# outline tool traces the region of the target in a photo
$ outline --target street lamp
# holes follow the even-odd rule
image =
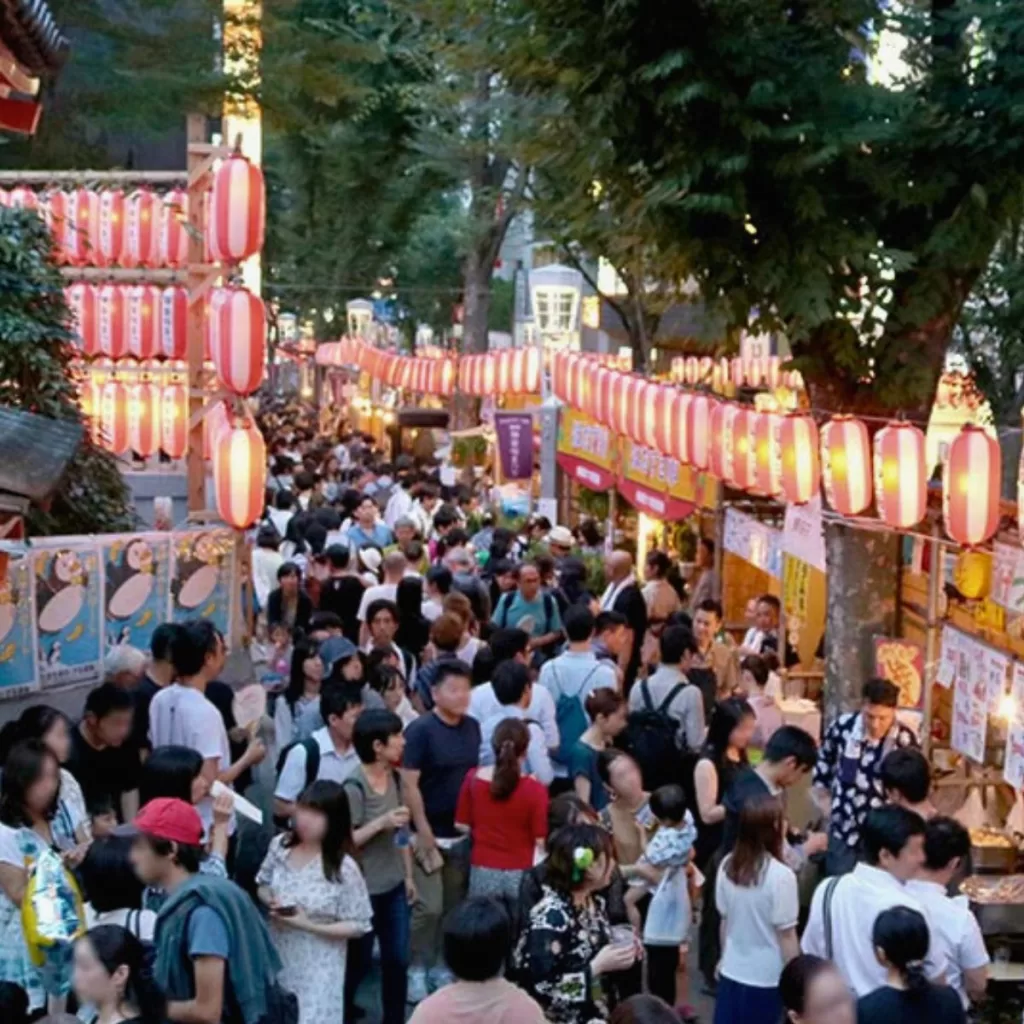
[[[357,299],[346,302],[346,310],[348,334],[371,341],[373,318],[373,303],[365,299]]]

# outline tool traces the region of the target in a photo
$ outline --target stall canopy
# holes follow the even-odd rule
[[[42,80],[56,77],[67,58],[69,47],[68,41],[59,28],[45,0],[0,0],[0,129],[25,134],[34,134],[41,112],[40,91]]]

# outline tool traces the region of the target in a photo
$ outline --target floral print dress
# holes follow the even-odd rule
[[[281,903],[295,904],[312,920],[323,923],[348,922],[361,926],[364,934],[371,930],[372,909],[365,882],[355,861],[345,856],[338,881],[327,880],[320,858],[314,858],[304,866],[296,867],[289,863],[289,852],[278,835],[273,841],[257,877],[257,885],[269,887]],[[274,940],[284,966],[281,978],[282,986],[296,995],[299,1003],[299,1024],[344,1024],[344,980],[346,968],[347,941],[321,937],[271,920]]]
[[[594,895],[586,905],[577,907],[570,896],[544,885],[541,899],[530,912],[527,924],[518,942],[514,958],[516,980],[540,1004],[548,1021],[558,1024],[589,1024],[607,1019],[609,1009],[601,980],[591,975],[590,964],[596,955],[611,940],[605,901],[601,895]]]

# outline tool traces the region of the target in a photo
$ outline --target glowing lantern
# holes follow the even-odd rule
[[[708,467],[710,472],[720,479],[725,480],[726,458],[724,451],[727,431],[731,435],[731,418],[736,407],[730,403],[723,402],[715,404],[710,413],[708,431]]]
[[[685,391],[677,391],[671,417],[670,428],[670,447],[668,451],[680,464],[689,464],[690,459],[689,442],[689,429],[690,425],[689,408],[694,398],[691,392]]]
[[[214,174],[209,203],[206,235],[211,258],[220,262],[239,262],[259,252],[263,248],[265,221],[265,189],[263,175],[259,167],[240,155],[234,155],[223,162]]]
[[[158,450],[160,443],[160,429],[161,395],[159,387],[147,381],[129,386],[127,390],[128,416],[128,447],[142,457],[148,457]]]
[[[189,237],[186,228],[188,213],[188,193],[183,190],[171,190],[164,195],[160,204],[159,217],[158,258],[160,264],[172,268],[179,268],[187,265]]]
[[[943,470],[943,512],[946,531],[953,540],[965,546],[977,546],[992,537],[998,529],[1001,480],[1001,453],[998,441],[981,428],[968,423],[950,444]]]
[[[694,396],[687,409],[687,462],[700,470],[709,469],[710,453],[711,425],[712,413],[717,404],[706,395],[699,394]]]
[[[212,303],[216,327],[211,340],[211,354],[219,380],[226,389],[235,395],[248,395],[257,390],[263,380],[266,362],[266,321],[264,304],[261,299],[243,288],[219,289]]]
[[[446,358],[439,361],[440,364],[437,373],[438,381],[436,393],[446,397],[453,395],[455,380],[455,362],[451,359]]]
[[[90,373],[81,382],[79,388],[79,402],[83,415],[89,422],[89,430],[94,444],[102,445],[102,433],[99,420],[102,403],[102,382],[97,375]]]
[[[700,362],[696,356],[689,356],[685,358],[683,373],[683,378],[686,384],[693,385],[697,384],[701,378]]]
[[[99,197],[97,193],[85,188],[77,188],[67,194],[64,209],[64,231],[61,243],[66,261],[75,266],[85,266],[95,262],[96,257],[93,251],[93,225],[97,223],[99,214]]]
[[[13,209],[17,209],[37,211],[40,205],[39,196],[30,188],[23,186],[18,186],[10,191],[6,205]]]
[[[628,433],[629,425],[631,378],[626,373],[617,372],[612,380],[611,393],[611,428],[622,435]]]
[[[752,410],[742,407],[733,407],[724,424],[726,433],[725,442],[723,446],[725,478],[730,485],[740,490],[749,490],[753,479],[750,462],[750,454],[754,447],[753,429],[755,415]]]
[[[79,347],[85,356],[97,355],[98,350],[98,300],[96,286],[86,283],[76,283],[65,290],[65,295],[72,314]]]
[[[758,495],[773,497],[781,491],[780,467],[773,453],[774,437],[781,417],[774,413],[763,412],[754,414],[750,434],[750,443],[747,451],[749,490]]]
[[[102,442],[102,446],[113,453],[119,455],[128,451],[128,416],[127,393],[125,386],[119,380],[108,380],[102,387],[100,399],[100,414],[99,419]]]
[[[125,294],[121,286],[114,284],[105,284],[98,288],[98,315],[97,350],[101,354],[115,360],[122,358],[127,354],[127,328],[125,312]]]
[[[651,446],[666,456],[672,456],[675,451],[675,439],[674,435],[675,425],[679,419],[679,402],[681,393],[676,388],[662,385],[657,387],[653,408],[654,434]]]
[[[124,222],[123,245],[121,261],[125,267],[154,267],[160,264],[160,201],[149,189],[139,189],[124,200]]]
[[[188,298],[187,290],[181,286],[170,286],[162,289],[159,295],[159,311],[157,328],[157,355],[176,360],[187,358]]]
[[[874,438],[874,458],[875,501],[879,516],[887,525],[896,529],[908,529],[924,519],[927,506],[927,476],[924,432],[905,422],[893,422],[877,432]]]
[[[211,403],[205,410],[202,423],[203,429],[203,457],[207,460],[212,459],[217,440],[222,432],[230,426],[230,418],[227,404],[222,400]]]
[[[776,432],[775,457],[780,470],[780,486],[782,495],[789,504],[803,504],[810,500],[819,490],[820,478],[819,440],[817,426],[811,417],[804,415],[790,415],[780,419]]]
[[[656,428],[655,405],[658,390],[661,386],[656,383],[649,382],[641,378],[632,378],[632,392],[629,403],[630,407],[630,437],[638,443],[652,449],[656,448]]]
[[[609,425],[611,392],[613,374],[611,370],[604,366],[599,366],[595,372],[589,409],[585,410],[591,417],[603,425]]]
[[[182,383],[172,383],[162,387],[160,417],[160,448],[172,459],[178,459],[184,456],[188,446],[188,391]]]
[[[137,285],[126,289],[127,354],[141,361],[151,359],[158,354],[158,313],[161,296],[160,288],[149,285]]]
[[[237,422],[222,428],[215,441],[213,452],[213,473],[217,511],[223,520],[236,529],[246,529],[258,520],[262,514],[265,500],[266,472],[266,451],[261,432],[250,422]]]
[[[740,357],[735,357],[731,360],[730,367],[730,376],[732,384],[736,389],[740,389],[744,386],[746,378],[746,368],[744,360]]]
[[[871,446],[867,429],[863,422],[848,416],[836,416],[821,429],[822,478],[826,500],[830,506],[842,515],[855,516],[863,513],[872,501],[872,472]]]
[[[780,357],[776,355],[767,357],[764,372],[765,383],[769,389],[774,391],[779,387],[781,380],[781,362]]]
[[[123,250],[124,222],[124,193],[119,190],[108,190],[99,193],[95,214],[89,222],[89,238],[92,260],[96,266],[106,267],[115,265],[120,262]]]

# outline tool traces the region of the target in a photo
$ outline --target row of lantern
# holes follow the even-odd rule
[[[119,189],[97,190],[84,187],[38,193],[27,187],[18,187],[8,192],[0,190],[0,205],[37,210],[54,234],[57,261],[74,266],[149,268],[186,266],[188,261],[187,192],[174,189],[162,196],[144,188],[128,194]],[[265,231],[265,189],[261,169],[237,154],[222,162],[213,174],[211,188],[205,196],[205,262],[239,262],[261,250]]]
[[[355,339],[349,339],[349,343],[354,343],[355,364],[371,376],[390,386],[432,395],[447,397],[452,394],[455,381],[455,361],[447,358],[442,359],[404,356],[397,353],[384,351]]]
[[[187,351],[188,292],[181,286],[159,287],[150,285],[133,285],[76,283],[66,290],[81,351],[87,356],[99,356],[114,360],[129,358],[147,361],[154,358],[185,359]],[[256,390],[264,379],[266,360],[265,306],[260,298],[240,287],[213,288],[205,304],[204,357],[212,361],[221,385],[232,394],[247,395]]]
[[[782,370],[782,358],[776,355],[753,357],[739,357],[714,359],[710,357],[682,356],[673,357],[670,364],[670,378],[675,383],[693,386],[708,385],[714,390],[722,390],[727,383],[737,388],[765,388],[773,391],[782,386],[795,391],[803,387],[802,375],[797,370]]]
[[[893,529],[911,529],[927,514],[928,467],[924,432],[907,422],[891,422],[871,438],[864,423],[852,417],[835,416],[819,430],[814,418],[805,414],[780,415],[599,367],[588,375],[580,373],[580,357],[555,362],[554,394],[616,432],[722,479],[729,487],[795,504],[807,503],[824,488],[826,501],[839,515],[864,515],[874,501],[877,516]],[[943,468],[944,523],[951,539],[968,546],[982,544],[998,529],[1001,459],[998,441],[979,428],[968,426],[952,441]]]
[[[542,360],[540,351],[533,346],[525,348],[509,349],[464,356],[459,360],[458,371],[459,389],[466,394],[479,397],[513,394],[538,394],[541,389]]]

